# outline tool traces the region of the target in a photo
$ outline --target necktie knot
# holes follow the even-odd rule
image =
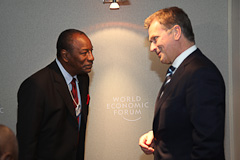
[[[176,68],[172,66],[171,65],[168,69],[166,76],[167,78],[167,76],[171,76],[175,69]]]
[[[71,82],[72,87],[73,86],[76,85],[76,79],[74,77]]]
[[[168,69],[166,76],[166,79],[164,85],[168,84],[170,81],[173,73],[175,69],[176,68],[172,66],[171,65]]]

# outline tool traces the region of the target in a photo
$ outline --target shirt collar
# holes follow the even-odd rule
[[[61,72],[63,75],[65,80],[68,85],[70,84],[73,78],[76,78],[77,83],[78,81],[77,76],[76,75],[72,77],[65,69],[62,65],[60,61],[56,58],[56,62],[58,66],[59,67]]]
[[[183,52],[176,58],[172,64],[172,66],[175,66],[173,67],[178,68],[185,59],[192,53],[197,49],[196,45],[194,45],[192,46]]]

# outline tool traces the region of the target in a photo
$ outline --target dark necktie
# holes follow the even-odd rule
[[[72,89],[71,93],[72,91],[73,101],[75,108],[76,110],[76,106],[77,107],[79,103],[78,102],[78,95],[76,85],[76,80],[74,77],[71,82],[72,88]],[[79,116],[77,116],[78,122],[79,124]]]
[[[164,86],[166,86],[170,81],[173,73],[175,69],[176,68],[172,66],[171,65],[168,69],[166,76],[165,83],[164,81]]]
[[[163,93],[165,88],[166,88],[167,85],[170,81],[173,73],[175,69],[175,67],[171,66],[168,68],[167,74],[166,72],[166,77],[162,87],[161,94],[160,93],[161,97]]]

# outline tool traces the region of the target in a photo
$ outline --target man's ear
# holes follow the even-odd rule
[[[173,29],[174,38],[175,40],[179,40],[181,36],[182,32],[181,31],[181,27],[179,25],[175,25]]]
[[[66,62],[68,62],[68,60],[69,52],[67,50],[63,49],[61,51],[61,55],[62,59]]]
[[[5,152],[0,158],[0,160],[16,160],[12,157],[14,156],[9,152]]]

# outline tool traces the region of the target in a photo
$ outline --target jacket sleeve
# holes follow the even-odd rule
[[[20,87],[18,93],[18,102],[17,123],[17,136],[19,144],[19,160],[32,160],[36,159],[37,146],[38,142],[38,138],[40,131],[41,123],[43,115],[44,95],[41,89],[32,78],[28,78],[28,79],[24,81],[22,85]]]
[[[213,69],[201,68],[195,72],[191,78],[190,86],[187,91],[187,105],[190,111],[190,117],[193,128],[192,136],[193,140],[193,147],[191,156],[193,160],[207,159],[222,160],[224,156],[223,146],[224,138],[224,133],[225,111],[225,86],[224,82],[220,73]]]

